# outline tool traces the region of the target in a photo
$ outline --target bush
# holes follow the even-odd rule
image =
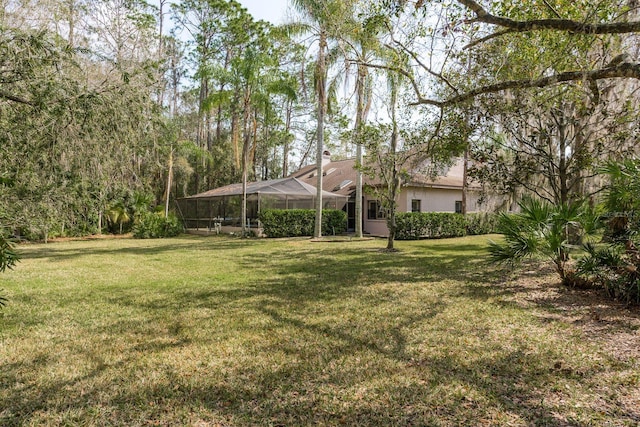
[[[578,261],[578,275],[589,284],[602,287],[610,297],[631,304],[640,304],[640,253],[632,241],[624,245],[620,244],[613,244],[604,246],[587,243],[584,247],[587,255]]]
[[[271,238],[284,237],[313,236],[315,217],[315,210],[311,209],[297,209],[287,210],[269,209],[261,212],[259,218],[262,224],[263,232],[266,236]],[[339,210],[323,210],[322,225],[322,234],[327,235],[340,234],[346,232],[346,212]]]
[[[478,235],[493,234],[498,232],[498,215],[494,213],[473,213],[465,215],[466,225],[466,235]]]
[[[610,183],[605,187],[603,208],[605,213],[595,210],[592,228],[597,229],[599,219],[604,219],[605,230],[602,243],[587,243],[584,247],[586,255],[578,261],[578,276],[591,285],[603,288],[610,297],[631,304],[640,304],[640,220],[637,214],[640,210],[640,200],[638,196],[640,189],[640,160],[629,159],[619,163],[610,163],[599,171],[608,175]]]
[[[136,238],[148,239],[146,238],[159,238],[174,237],[180,234],[183,230],[182,224],[174,214],[170,213],[168,217],[165,217],[163,213],[142,212],[139,217],[133,228],[133,236]]]
[[[422,238],[437,238],[460,237],[465,235],[466,231],[466,223],[465,218],[462,214],[450,213],[425,212],[421,213],[397,213],[396,218],[397,229],[395,237],[399,240],[414,240]]]
[[[346,232],[347,226],[347,219],[346,212],[340,210],[332,209],[327,210],[323,210],[322,215],[322,235],[338,235]],[[315,221],[315,210],[314,213],[314,223]]]

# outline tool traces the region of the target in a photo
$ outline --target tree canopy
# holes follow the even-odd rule
[[[598,164],[638,154],[636,108],[639,76],[638,5],[632,0],[573,1],[403,0],[302,0],[293,2],[297,20],[279,28],[254,18],[235,0],[189,0],[180,3],[108,0],[73,0],[62,2],[35,0],[28,10],[14,2],[5,2],[0,17],[0,182],[0,227],[12,234],[44,239],[56,235],[130,231],[134,225],[135,200],[142,196],[151,208],[159,206],[170,212],[174,199],[235,182],[279,178],[308,163],[322,164],[322,153],[330,148],[334,157],[376,155],[373,144],[366,148],[359,133],[368,126],[398,125],[399,150],[410,149],[441,163],[467,151],[476,166],[473,177],[516,197],[526,193],[561,202],[598,193],[601,182],[596,178]],[[388,82],[403,82],[393,91],[399,119],[390,119]],[[323,173],[317,173],[319,190]]]

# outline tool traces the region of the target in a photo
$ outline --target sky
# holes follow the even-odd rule
[[[285,22],[285,17],[288,6],[288,0],[238,0],[249,12],[256,20],[263,20],[268,21],[274,24],[281,24]]]

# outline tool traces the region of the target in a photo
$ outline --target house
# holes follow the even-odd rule
[[[410,175],[410,179],[400,190],[398,205],[398,212],[462,212],[463,162],[459,159],[449,168],[434,179],[416,167]],[[299,208],[313,209],[315,204],[317,178],[316,165],[309,165],[285,178],[251,183],[247,187],[247,226],[254,229],[259,229],[258,213],[264,208],[290,209]],[[202,229],[228,232],[240,230],[241,225],[240,214],[242,191],[242,184],[233,184],[177,200],[186,229]],[[355,227],[355,186],[356,178],[355,159],[339,160],[332,160],[330,153],[325,151],[322,164],[323,176],[323,204],[325,208],[343,209],[347,212],[348,230],[353,231]],[[388,234],[385,217],[379,201],[373,195],[363,192],[363,231],[369,235],[384,236]],[[488,205],[479,206],[480,195],[479,188],[475,186],[467,190],[467,212],[487,210]],[[363,182],[364,186],[374,187],[381,183],[364,175]]]
[[[463,179],[464,167],[463,159],[457,159],[452,166],[435,178],[416,167],[410,175],[410,180],[401,187],[398,202],[398,212],[462,212]],[[355,159],[332,161],[330,153],[325,152],[323,159],[323,190],[335,194],[343,195],[348,197],[346,208],[348,220],[348,230],[355,230],[355,184],[356,180]],[[379,201],[365,190],[363,197],[363,232],[373,235],[384,236],[388,234],[385,217]],[[480,188],[474,185],[467,189],[467,212],[485,211],[492,207],[486,203],[481,206],[480,201]],[[316,165],[309,165],[290,175],[310,185],[316,185]],[[380,182],[367,176],[363,176],[363,186],[378,186]]]

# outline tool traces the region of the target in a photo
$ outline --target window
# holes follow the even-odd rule
[[[455,213],[457,213],[461,214],[462,212],[462,201],[455,201]]]
[[[343,180],[340,184],[335,187],[334,187],[332,191],[338,191],[344,188],[352,183],[352,181],[350,180]]]
[[[385,217],[384,211],[379,201],[375,200],[371,200],[369,201],[368,202],[368,214],[367,218],[371,220],[375,220],[384,219]]]
[[[411,204],[411,212],[421,212],[421,200],[419,199],[412,199]]]

